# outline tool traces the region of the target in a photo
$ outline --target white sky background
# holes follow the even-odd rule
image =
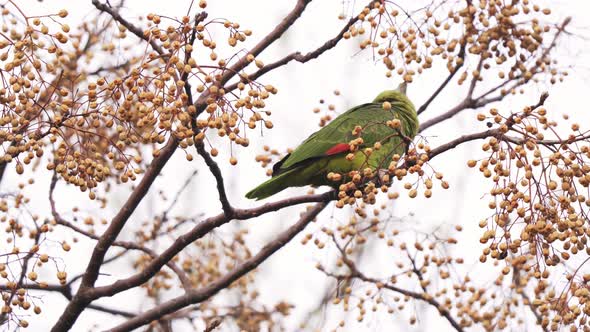
[[[250,132],[251,148],[238,150],[239,167],[231,167],[225,162],[230,156],[222,150],[218,160],[226,178],[227,189],[231,202],[238,207],[256,206],[242,195],[265,179],[264,172],[254,161],[254,155],[261,151],[262,143],[285,148],[295,146],[317,129],[318,118],[311,111],[321,97],[335,103],[340,111],[373,99],[378,92],[398,86],[399,78],[386,79],[383,65],[374,61],[369,52],[357,54],[357,41],[345,41],[321,57],[304,65],[293,63],[266,76],[261,80],[277,87],[280,93],[266,104],[273,112],[274,129],[264,131],[264,136]],[[393,203],[394,214],[427,230],[442,224],[460,224],[465,227],[459,247],[468,262],[476,262],[482,248],[478,240],[481,234],[477,222],[488,215],[487,200],[482,198],[488,187],[476,170],[468,170],[465,164],[467,159],[477,155],[480,144],[476,142],[438,157],[432,163],[452,185],[449,191],[435,190],[432,199],[401,199]],[[280,297],[296,305],[287,327],[294,329],[308,309],[316,304],[328,280],[314,268],[315,263],[328,259],[329,255],[310,246],[302,247],[296,239],[262,265],[259,271],[264,287],[260,287],[262,299],[273,303]],[[192,163],[186,162],[182,153],[177,153],[129,222],[139,224],[146,217],[163,210],[169,203],[159,206],[156,191],[163,190],[172,196],[193,170],[199,167],[200,173],[183,196],[174,213],[189,215],[203,212],[208,216],[218,213],[220,209],[212,178],[197,156]],[[306,51],[314,49],[339,31],[344,23],[336,18],[344,10],[350,15],[352,2],[316,0],[310,4],[299,21],[278,41],[258,58],[269,63],[293,51]],[[546,106],[550,112],[566,112],[585,126],[590,123],[587,98],[589,89],[590,60],[587,43],[579,39],[567,38],[560,51],[566,61],[576,65],[564,83],[551,88]],[[208,9],[209,19],[219,17],[239,22],[242,27],[253,30],[253,36],[246,45],[250,45],[273,28],[293,6],[295,1],[276,1],[210,0]],[[302,207],[296,207],[247,222],[252,229],[248,239],[255,250],[294,221]],[[68,1],[48,0],[42,2],[23,0],[17,2],[27,14],[43,14],[65,8],[69,11],[68,23],[73,27],[94,10],[89,0]],[[425,132],[434,146],[455,138],[463,133],[482,130],[486,124],[474,121],[475,111],[469,111]],[[178,18],[185,14],[190,1],[175,1],[127,0],[122,16],[131,18],[151,12]],[[116,194],[109,209],[102,211],[75,190],[61,184],[57,191],[58,208],[67,217],[70,203],[110,218],[125,199],[125,191]],[[554,17],[573,16],[572,26],[585,27],[590,9],[590,1],[582,0],[546,1],[554,11]],[[408,94],[417,106],[421,105],[448,73],[441,66],[429,71],[409,87]],[[44,294],[43,320],[31,318],[29,331],[39,331],[55,321],[66,303],[62,296]],[[49,215],[47,192],[50,175],[48,171],[36,176],[37,186],[29,189],[33,209],[44,216]],[[437,98],[425,114],[424,120],[449,109],[462,99],[466,91],[453,85]],[[65,258],[68,274],[72,276],[85,268],[93,242],[81,242]],[[95,325],[102,329],[114,326],[121,319],[88,310],[76,322],[75,331],[84,331]],[[357,314],[353,313],[347,323],[347,330],[376,330],[392,326],[402,317],[382,315],[386,320],[373,320],[369,314],[362,324],[353,323]],[[122,308],[133,312],[150,308],[151,304],[143,303],[139,292],[128,292],[113,299],[102,299],[99,303],[122,304]],[[496,106],[501,109],[517,110],[537,101],[542,89],[529,89],[526,95],[512,98]],[[420,314],[416,331],[451,328],[447,322],[440,319],[428,309],[429,314]],[[18,179],[13,168],[9,167],[1,191],[15,191]],[[273,199],[304,193],[307,189],[298,188],[285,191]],[[333,328],[342,317],[328,316],[327,328]],[[331,92],[339,88],[343,97],[335,97]],[[178,330],[192,331],[191,327],[178,325]],[[322,215],[327,216],[333,211],[330,206]],[[378,258],[371,268],[381,267]],[[355,11],[360,8],[362,2],[356,1]],[[101,279],[104,283],[114,281],[106,277]],[[122,264],[117,267],[132,271]]]

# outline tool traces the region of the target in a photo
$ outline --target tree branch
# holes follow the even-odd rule
[[[480,132],[471,134],[463,135],[453,140],[441,145],[436,148],[431,150],[428,154],[430,159],[442,153],[455,148],[461,144],[475,140],[483,139],[489,137],[496,136],[500,135],[500,131],[497,129],[492,129]]]
[[[208,152],[206,151],[203,142],[195,142],[195,147],[198,153],[204,160],[214,177],[215,177],[217,189],[224,214],[227,219],[231,219],[234,213],[234,210],[229,201],[225,189],[223,176],[220,169],[218,165]],[[196,129],[196,122],[194,127]]]
[[[470,84],[467,95],[460,103],[448,111],[422,123],[420,126],[419,132],[421,132],[432,126],[440,123],[454,116],[467,109],[474,109],[479,108],[494,102],[502,100],[505,96],[502,94],[492,97],[485,98],[498,90],[513,82],[515,82],[506,90],[513,90],[527,82],[522,79],[522,75],[519,75],[506,80],[478,96],[479,97],[472,97],[477,84],[478,79],[474,77]],[[567,26],[571,21],[571,17],[567,17],[558,28],[549,46],[539,55],[538,59],[545,59],[549,54],[557,45],[557,41]],[[483,64],[483,58],[480,58],[477,69],[480,71]]]
[[[8,165],[8,162],[1,160],[0,163],[0,184],[1,184],[5,174],[7,165]],[[16,146],[17,142],[14,140],[10,143],[10,146]]]
[[[464,331],[462,327],[455,319],[445,307],[441,304],[432,296],[427,293],[425,288],[423,288],[424,293],[420,293],[401,288],[389,283],[378,280],[367,276],[358,269],[353,261],[347,257],[345,250],[339,245],[337,241],[333,241],[340,252],[343,263],[347,266],[351,273],[351,278],[356,278],[366,282],[382,285],[382,287],[409,297],[426,302],[436,308],[440,314],[442,316],[451,324],[456,331],[460,332]],[[420,280],[422,280],[421,275],[414,264],[414,271],[418,276]],[[408,254],[413,264],[415,263]]]
[[[503,133],[500,128],[496,128],[480,132],[463,135],[447,143],[441,145],[436,148],[431,150],[428,154],[429,159],[433,158],[438,155],[454,148],[464,143],[490,137],[498,137],[499,139],[517,144],[525,144],[526,139],[508,136]],[[568,143],[568,141],[560,140],[537,140],[535,143],[543,145],[552,145]],[[531,106],[531,109],[535,109],[543,105],[548,97],[548,93],[546,92],[540,96],[539,100],[536,104]],[[578,139],[586,139],[588,136],[582,136]]]
[[[123,228],[125,224],[135,209],[147,193],[153,182],[176,149],[178,145],[178,140],[172,135],[168,142],[161,151],[160,155],[153,160],[140,182],[131,194],[126,202],[113,219],[107,229],[99,239],[94,249],[82,279],[82,282],[76,294],[66,308],[52,329],[53,332],[69,330],[86,306],[91,302],[91,298],[87,294],[89,289],[92,289],[97,278],[105,256],[108,250],[115,240]]]
[[[423,105],[422,104],[417,111],[418,116],[425,111],[431,103],[446,87],[451,80],[464,64],[466,43],[462,43],[458,56],[462,60],[451,72],[447,77]]]
[[[70,284],[64,285],[48,285],[43,287],[38,284],[26,284],[22,285],[19,285],[18,288],[23,288],[23,289],[40,291],[53,292],[57,292],[63,295],[66,299],[71,300],[72,296],[71,288]],[[136,316],[134,313],[122,310],[106,307],[99,305],[95,305],[89,304],[87,308],[115,315],[124,316],[122,317],[130,318]],[[13,289],[6,285],[0,285],[0,291],[9,291]]]
[[[266,245],[257,254],[240,265],[216,281],[201,289],[188,292],[184,295],[178,297],[163,303],[111,329],[112,332],[130,331],[158,319],[164,315],[172,313],[182,308],[192,304],[199,303],[208,299],[257,267],[269,257],[293,239],[298,234],[327,206],[327,202],[320,202],[315,205],[309,210],[302,215],[298,222],[297,222]]]
[[[275,41],[281,37],[295,22],[301,15],[307,6],[312,0],[298,0],[295,7],[293,9],[271,32],[249,51],[248,53],[256,57]],[[219,86],[223,86],[234,76],[250,63],[246,57],[242,57],[230,68],[224,73],[218,82]]]
[[[178,237],[163,253],[156,257],[140,272],[127,278],[119,280],[110,285],[94,288],[91,292],[91,297],[94,299],[106,296],[112,296],[118,293],[143,284],[156,274],[162,267],[167,262],[189,245],[214,229],[232,220],[232,218],[227,218],[223,212],[217,216],[211,217],[203,221],[186,233]],[[235,209],[233,219],[240,220],[244,220],[249,219],[290,206],[296,205],[304,203],[319,202],[326,203],[332,200],[336,199],[336,194],[333,190],[322,194],[312,195],[305,195],[265,204],[255,208],[249,209]]]
[[[254,81],[268,72],[285,65],[292,61],[296,61],[300,63],[304,63],[317,58],[327,51],[335,47],[342,39],[344,35],[354,23],[356,23],[359,19],[358,15],[349,20],[336,36],[326,42],[316,49],[305,54],[305,55],[300,52],[295,52],[288,55],[283,58],[272,63],[270,63],[253,73],[244,78],[250,81]],[[238,82],[230,85],[225,88],[226,91],[232,91],[236,89],[238,85]]]
[[[444,306],[431,296],[424,293],[424,294],[403,289],[389,283],[384,283],[379,280],[368,277],[361,272],[357,270],[353,272],[353,276],[357,278],[366,282],[370,282],[376,284],[378,283],[384,286],[382,287],[412,298],[426,302],[436,308],[441,316],[443,316],[453,327],[456,331],[461,332],[465,331],[462,326],[461,326]]]
[[[119,23],[126,28],[140,39],[145,41],[149,43],[150,45],[158,54],[163,55],[165,54],[164,50],[157,43],[155,40],[146,38],[142,29],[136,26],[125,19],[121,16],[117,10],[113,8],[108,5],[100,3],[98,0],[92,0],[92,4],[100,11],[108,14]]]
[[[13,299],[16,294],[18,288],[19,288],[23,285],[27,272],[30,260],[35,256],[36,251],[29,251],[22,260],[20,275],[16,284],[16,287],[10,291],[10,294],[7,299],[4,300],[6,304],[10,305]],[[37,231],[34,237],[34,243],[37,247],[40,241],[41,233],[38,226],[35,221],[35,226]],[[0,322],[4,322],[9,314],[8,312],[3,312],[0,316]]]

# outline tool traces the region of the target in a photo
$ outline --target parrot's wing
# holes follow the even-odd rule
[[[366,103],[353,108],[342,114],[335,119],[326,126],[310,136],[289,155],[282,160],[275,166],[276,170],[285,170],[304,161],[332,155],[347,152],[349,148],[348,142],[354,138],[352,131],[356,125],[364,125],[371,121],[374,117],[376,112],[383,112],[382,104],[378,103]]]

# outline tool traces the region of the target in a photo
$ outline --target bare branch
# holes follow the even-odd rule
[[[489,137],[498,136],[500,133],[498,129],[491,129],[485,131],[471,134],[463,135],[453,140],[441,145],[436,148],[431,150],[428,154],[429,158],[433,158],[438,155],[449,150],[453,149],[461,144],[475,140],[483,139]]]
[[[454,107],[446,112],[435,117],[431,119],[421,123],[420,124],[419,133],[434,125],[444,121],[450,118],[468,108],[472,108],[475,103],[473,100],[465,99]]]
[[[91,304],[86,307],[90,309],[110,314],[122,316],[127,318],[132,317],[137,314],[135,314],[131,312],[118,309],[111,308],[100,305],[92,304]]]
[[[514,80],[507,80],[489,91],[475,98],[468,96],[464,99],[459,104],[447,111],[439,115],[420,124],[419,132],[421,132],[432,126],[433,126],[451,118],[463,111],[469,109],[476,109],[487,105],[494,102],[501,100],[506,97],[502,94],[492,97],[484,98],[490,93],[513,81]],[[515,88],[523,84],[517,81],[511,88]]]
[[[111,72],[129,67],[130,63],[127,61],[120,64],[110,66],[106,67],[102,66],[92,71],[87,73],[88,76],[97,75],[98,75],[102,72]]]
[[[162,214],[162,219],[163,221],[167,220],[168,216],[170,212],[178,202],[179,198],[184,191],[189,185],[193,179],[198,173],[198,170],[194,170],[187,178],[181,188],[176,192],[175,196],[169,206]]]

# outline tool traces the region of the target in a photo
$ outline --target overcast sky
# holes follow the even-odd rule
[[[317,60],[304,65],[294,63],[264,77],[263,82],[271,83],[279,89],[279,94],[267,103],[273,114],[274,129],[265,131],[263,136],[251,133],[252,148],[238,150],[239,167],[231,167],[225,162],[221,163],[227,182],[230,199],[236,206],[247,207],[256,205],[243,197],[244,193],[265,179],[264,171],[254,161],[254,156],[265,143],[284,150],[296,145],[317,129],[318,118],[311,111],[322,97],[334,103],[340,111],[373,99],[380,91],[397,86],[399,78],[385,78],[383,66],[375,62],[369,53],[359,53],[356,41],[346,41]],[[463,250],[468,262],[476,262],[480,253],[478,221],[488,215],[487,200],[482,198],[488,187],[476,170],[466,170],[465,161],[478,153],[480,144],[476,143],[458,149],[433,161],[435,168],[444,173],[451,186],[450,191],[437,190],[429,201],[400,199],[392,208],[394,215],[425,230],[442,225],[461,224],[465,226]],[[260,271],[264,286],[261,290],[261,298],[271,304],[278,298],[285,298],[296,306],[288,326],[293,329],[306,311],[318,301],[317,294],[325,288],[327,279],[313,268],[316,262],[330,259],[328,255],[294,241],[261,266]],[[336,18],[342,12],[349,14],[354,9],[353,1],[317,0],[312,2],[301,18],[284,37],[259,57],[266,63],[293,51],[309,51],[336,34],[344,23]],[[550,88],[547,108],[556,115],[564,111],[583,124],[590,124],[586,101],[589,89],[590,60],[587,41],[569,36],[561,44],[559,53],[565,63],[576,65],[564,83]],[[240,22],[242,27],[253,30],[252,42],[272,29],[292,7],[295,1],[276,1],[210,0],[208,10],[210,18],[220,17]],[[203,169],[185,194],[175,212],[179,214],[194,214],[199,211],[211,216],[219,211],[216,195],[211,193],[212,177]],[[43,14],[66,7],[70,14],[68,23],[72,26],[91,16],[94,9],[90,0],[67,1],[51,0],[40,2],[29,0],[16,1],[27,14]],[[296,207],[250,222],[251,234],[247,237],[255,250],[279,231],[294,222],[301,207]],[[481,130],[485,124],[474,122],[475,112],[470,111],[424,133],[434,146],[457,137],[462,133]],[[130,18],[150,12],[177,18],[187,13],[188,1],[127,0],[123,13]],[[182,155],[178,153],[155,184],[155,188],[174,193],[194,169],[203,166],[200,162],[187,163]],[[557,19],[572,15],[577,33],[586,34],[590,2],[585,0],[549,1]],[[89,203],[84,195],[79,199],[76,190],[62,184],[58,189],[58,208],[67,215],[69,204],[75,203],[87,210],[111,216],[125,196],[125,190],[114,191],[114,206],[104,211]],[[408,88],[408,95],[417,105],[421,105],[445,76],[445,67],[440,67],[427,72]],[[45,320],[31,320],[31,331],[43,330],[46,323],[53,323],[65,304],[63,297],[44,294]],[[436,100],[422,120],[443,112],[456,104],[464,93],[464,88],[450,87]],[[49,216],[47,193],[50,173],[35,176],[39,186],[38,192],[28,192],[33,200],[32,207],[42,215]],[[75,331],[83,331],[96,324],[103,328],[112,327],[119,319],[87,310],[75,325]],[[80,243],[64,260],[70,275],[85,268],[91,243]],[[523,96],[511,98],[495,107],[506,110],[516,110],[536,102],[545,87],[532,88]],[[148,216],[163,209],[153,189],[130,221],[138,223]],[[150,304],[143,303],[139,292],[130,292],[114,298],[116,303],[125,303],[125,310],[136,311],[149,308]],[[431,314],[427,314],[420,319],[419,330],[427,331],[430,327],[451,328]],[[366,321],[358,325],[348,325],[349,330],[378,328],[394,324],[391,317],[386,321]],[[18,180],[13,169],[9,169],[1,191],[14,191]],[[307,189],[298,188],[285,191],[275,198],[304,193]],[[327,317],[327,328],[333,328],[340,317]],[[225,161],[230,156],[223,151],[218,159]],[[330,206],[322,215],[329,216],[334,210]],[[342,97],[332,95],[335,88],[341,91]],[[378,262],[368,269],[379,270]],[[108,297],[103,303],[114,303]],[[108,276],[100,280],[111,282]]]

